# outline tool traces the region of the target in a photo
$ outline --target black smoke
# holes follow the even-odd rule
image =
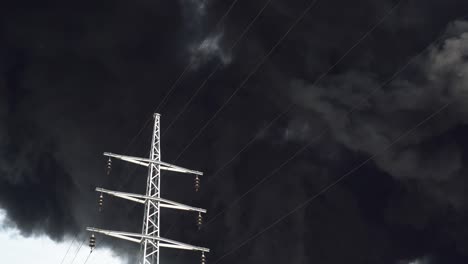
[[[192,179],[183,175],[167,174],[163,178],[163,196],[208,208],[210,217],[221,211],[306,144],[311,145],[268,180],[221,215],[199,234],[193,230],[194,215],[167,212],[163,221],[163,234],[175,239],[210,246],[214,252],[208,258],[212,262],[374,154],[378,156],[335,187],[264,234],[223,259],[224,263],[275,263],[466,263],[468,258],[466,176],[467,122],[468,48],[468,3],[456,0],[442,1],[351,1],[331,0],[317,3],[201,135],[179,159],[178,164],[206,172],[206,181],[271,120],[293,104],[293,108],[266,131],[208,184],[199,197],[191,191]],[[239,1],[218,28],[213,27],[230,5],[230,1],[185,0],[181,1],[49,1],[43,2],[15,1],[1,5],[0,80],[0,207],[6,209],[8,218],[26,235],[45,234],[59,240],[89,225],[139,232],[142,209],[117,199],[106,199],[103,214],[96,214],[94,186],[144,193],[145,171],[115,161],[112,176],[105,176],[102,152],[108,151],[147,156],[151,124],[126,148],[128,144],[158,105],[188,63],[193,65],[161,108],[163,136],[163,159],[171,163],[203,125],[237,88],[311,1],[272,1],[233,51],[230,47],[267,1]],[[166,134],[165,128],[218,63],[222,66],[194,99],[187,110]],[[381,152],[403,133],[445,105],[443,110],[386,151]],[[197,258],[191,253],[174,260],[176,252],[168,251],[162,258],[175,262]],[[354,48],[349,49],[379,22],[377,27]],[[137,249],[121,243],[114,245],[132,252]],[[173,222],[181,227],[167,231]]]

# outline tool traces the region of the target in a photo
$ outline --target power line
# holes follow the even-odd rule
[[[260,62],[241,84],[233,93],[229,98],[222,106],[202,128],[186,147],[180,152],[175,161],[177,161],[186,150],[196,139],[216,116],[229,102],[234,96],[243,86],[263,63],[271,54],[290,32],[315,5],[319,0],[314,0],[305,10],[294,22],[286,32],[279,40],[263,58]],[[220,172],[239,156],[240,154],[254,142],[262,132],[268,130],[275,122],[292,109],[292,107],[288,107],[288,108],[277,116],[271,121],[253,138],[237,153],[228,162],[215,172],[215,176]],[[250,27],[259,16],[271,1],[267,1],[266,3],[260,11],[260,12],[249,25]],[[169,229],[169,232],[174,225],[173,223]],[[208,181],[212,181],[211,179]]]
[[[220,262],[223,258],[232,253],[270,229],[274,226],[282,221],[294,213],[303,208],[319,196],[325,193],[353,173],[381,154],[382,154],[389,149],[400,140],[410,134],[415,130],[434,117],[440,113],[450,105],[454,101],[450,101],[445,104],[444,105],[417,124],[398,137],[391,143],[380,153],[375,154],[370,157],[357,166],[352,169],[334,181],[330,184],[326,186],[316,194],[311,197],[304,202],[300,204],[291,211],[274,222],[269,226],[258,233],[252,236],[246,240],[237,247],[225,254],[214,263]],[[384,86],[388,85],[392,81],[415,59],[425,52],[430,46],[440,40],[443,36],[441,33],[438,38],[433,41],[420,52],[414,56],[387,81],[382,85]],[[375,88],[369,95],[369,96],[362,100],[360,104],[368,99],[378,88]],[[349,113],[353,112],[357,107],[354,107]],[[301,148],[301,152],[306,148]],[[307,147],[310,143],[306,145]],[[247,193],[251,191],[249,190]],[[244,194],[242,197],[246,195]],[[208,223],[213,221],[209,221]]]
[[[234,205],[241,201],[244,197],[250,193],[267,180],[279,172],[282,167],[283,167],[291,161],[305,150],[322,137],[328,132],[329,128],[325,128],[322,132],[308,143],[301,147],[291,156],[286,160],[278,167],[272,171],[239,197],[223,210],[218,213],[209,220],[207,224],[212,222],[219,216],[230,209]],[[346,117],[351,115],[353,113],[377,91],[382,88],[387,86],[413,62],[417,58],[421,55],[434,43],[441,39],[443,35],[440,35],[437,39],[433,41],[427,46],[417,54],[414,56],[398,70],[386,81],[381,84],[374,89],[364,98],[360,102],[356,104],[346,113]]]
[[[90,258],[92,252],[90,252],[85,260],[83,264],[86,264]]]
[[[207,184],[211,183],[213,181],[217,178],[217,176],[221,175],[220,172],[224,170],[227,167],[243,152],[251,145],[275,123],[285,115],[290,112],[293,108],[291,104],[290,106],[288,106],[286,110],[281,112],[281,113],[273,118],[270,122],[257,132],[253,138],[249,141],[232,157],[213,173],[213,175],[208,179]]]
[[[186,67],[173,84],[160,103],[159,103],[154,112],[157,112],[162,106],[168,97],[176,87],[179,82],[182,78],[185,73],[193,66],[194,62],[192,61],[188,63]],[[234,0],[223,15],[216,24],[212,31],[208,35],[208,36],[217,30],[217,29],[224,20],[229,14],[232,10],[235,5],[239,0]],[[136,136],[132,138],[129,145],[133,143],[134,142],[136,137],[140,136],[142,132],[147,126],[152,119],[153,115],[154,114],[151,114],[144,124],[143,126],[136,135]],[[119,188],[125,183],[136,170],[135,166],[134,168],[128,175],[126,180],[122,181],[122,183]],[[126,150],[130,149],[127,145]],[[125,150],[124,153],[126,152]],[[149,156],[149,151],[148,154]]]
[[[408,130],[404,133],[399,136],[393,141],[389,144],[379,153],[375,154],[371,156],[360,164],[338,178],[330,184],[321,189],[320,191],[306,200],[284,215],[279,218],[271,224],[257,233],[251,236],[245,240],[237,246],[227,252],[214,262],[214,264],[218,263],[227,256],[230,255],[251,241],[255,239],[275,226],[281,222],[285,219],[299,210],[307,206],[308,204],[321,195],[322,195],[335,186],[347,177],[362,167],[375,158],[379,155],[384,153],[394,145],[400,140],[410,134],[415,130],[428,121],[434,117],[445,109],[450,105],[452,101],[445,104],[437,110]]]
[[[167,127],[162,136],[163,136],[169,131],[172,126],[186,110],[193,100],[197,95],[199,92],[207,83],[216,72],[221,68],[223,62],[219,62],[210,74],[202,83],[192,95],[176,116]],[[253,25],[264,11],[270,3],[273,0],[268,0],[256,15],[247,26],[241,34],[233,44],[229,50],[231,52],[250,30]]]
[[[192,60],[186,67],[182,73],[176,81],[172,86],[169,91],[158,106],[153,112],[157,112],[161,109],[158,108],[163,105],[168,97],[172,92],[175,88],[180,80],[181,80],[183,76],[195,63],[196,62]],[[222,17],[219,20],[216,24],[212,31],[207,35],[209,36],[215,32],[221,24],[231,11],[234,6],[238,1],[239,0],[234,0],[229,7]],[[150,119],[151,121],[151,116]]]
[[[77,256],[82,247],[86,240],[86,236],[84,240],[83,240],[75,254],[74,258],[72,260],[71,264],[73,264],[75,260],[75,259]]]
[[[254,139],[250,141],[249,142],[246,146],[247,147],[245,147],[237,154],[235,156],[232,160],[234,160],[244,149],[248,147],[248,145],[250,145],[256,138],[255,136]],[[141,132],[144,128],[144,126],[137,135],[137,138]],[[237,0],[235,1],[232,3],[237,2]],[[133,140],[134,139],[132,139],[131,144]],[[257,70],[256,68],[255,72]],[[183,75],[182,73],[181,77]],[[167,97],[166,95],[165,99]],[[215,116],[217,114],[216,112]],[[212,120],[208,121],[211,122],[211,121]],[[231,162],[230,160],[229,164]],[[179,78],[178,81],[180,78],[179,76]],[[221,170],[224,168],[220,169]],[[357,45],[357,44],[356,43],[356,45]],[[353,46],[353,48],[354,48],[354,47]],[[345,54],[345,56],[346,56],[346,55]],[[337,63],[338,65],[338,62]],[[248,76],[248,78],[249,78],[249,77]],[[177,81],[176,80],[176,82],[177,82]],[[172,89],[171,88],[171,90],[172,90]],[[164,99],[163,100],[164,102]],[[230,100],[230,99],[229,98],[229,100]],[[162,102],[161,101],[161,103],[162,103]],[[159,106],[158,107],[159,109]],[[223,105],[223,107],[224,107],[224,106]],[[275,120],[275,119],[274,118],[274,120]],[[145,124],[145,126],[146,126],[146,125]],[[185,152],[185,149],[184,150]],[[180,155],[181,155],[181,154],[180,153]],[[67,250],[67,252],[68,252],[68,251]],[[89,257],[89,256],[88,255],[88,257]]]
[[[71,248],[76,239],[77,239],[78,235],[77,235],[72,239],[71,243],[70,243],[68,248],[63,258],[62,257],[62,262],[61,260],[60,264],[64,264],[63,263]]]
[[[303,146],[277,168],[275,169],[261,180],[245,193],[238,198],[236,200],[223,210],[210,219],[203,227],[204,228],[222,214],[229,209],[257,187],[277,173],[280,169],[309,147],[311,143],[310,143],[305,146]],[[335,63],[323,74],[314,82],[314,86],[317,83],[330,72],[356,47],[371,33],[398,7],[402,0],[400,0],[387,12],[385,16],[374,25],[352,46],[341,56],[339,60]],[[215,172],[213,177],[208,181],[210,182],[226,167],[233,161],[248,147],[257,140],[258,136],[265,132],[267,130],[278,120],[284,115],[290,111],[295,107],[295,104],[291,104],[282,112],[273,119],[262,129],[238,152],[231,159]],[[318,1],[312,1],[298,18],[294,22],[288,30],[283,36],[257,66],[261,65],[263,62],[296,25],[297,25],[317,2]],[[247,82],[249,78],[256,70],[255,68],[254,70],[241,84],[238,89],[239,89]],[[328,131],[324,130],[316,139],[318,139]],[[217,113],[219,113],[222,108],[221,106],[212,118],[213,119]],[[187,149],[187,147],[179,154],[178,159],[183,152]],[[208,125],[209,121],[200,131],[201,131]],[[229,100],[224,103],[225,106],[228,103]],[[402,70],[396,72],[398,75]],[[395,74],[389,81],[395,77]],[[195,141],[193,140],[188,146]],[[377,90],[376,88],[371,94]],[[236,90],[231,97],[236,93]],[[172,229],[173,224],[169,230]],[[196,139],[197,135],[194,139]]]
[[[266,176],[262,178],[259,182],[238,198],[226,208],[217,214],[208,221],[207,224],[210,223],[220,215],[226,211],[235,204],[244,198],[248,194],[263,183],[274,175],[283,167],[287,164],[311,145],[314,141],[319,139],[326,134],[328,129],[325,129],[315,138],[308,144],[300,148],[291,156],[278,167]],[[379,22],[372,26],[351,48],[346,51],[344,55],[323,74],[312,84],[314,85],[318,83],[334,68],[358,45],[384,21],[401,2],[401,0],[393,6]],[[398,71],[386,82],[372,91],[367,97],[353,108],[346,114],[348,115],[354,112],[360,104],[366,100],[376,91],[381,87],[388,85],[397,75],[401,73],[403,69],[407,67],[411,60]],[[291,110],[296,105],[292,104],[285,110],[278,115],[270,122],[266,128],[268,128],[282,116]],[[243,147],[240,152],[237,153],[234,158],[230,159],[227,164],[224,165],[220,168],[223,169],[239,155],[243,151],[259,137],[256,136]],[[260,132],[266,131],[263,128]],[[219,169],[215,174],[219,173]],[[417,55],[418,57],[422,52]]]
[[[247,76],[241,84],[234,91],[231,95],[215,113],[199,130],[189,143],[188,143],[174,161],[177,161],[181,156],[193,143],[204,131],[208,126],[217,116],[232,99],[237,93],[248,81],[256,72],[263,64],[266,60],[276,49],[292,30],[304,17],[316,4],[319,0],[313,0],[300,16],[299,16],[285,33],[278,41],[270,50],[259,62],[254,68]]]
[[[289,112],[292,108],[290,107],[280,115],[278,115],[273,119],[265,126],[246,144],[230,159],[225,163],[218,169],[215,172],[208,180],[205,184],[210,184],[220,173],[222,171],[240,155],[246,149],[252,144],[256,141],[259,136],[266,131],[275,123],[277,119],[279,119],[284,115]],[[175,223],[174,222],[166,232],[166,235],[170,232],[175,225]],[[202,226],[202,228],[206,227],[211,221],[211,218],[207,223]]]
[[[147,126],[152,119],[152,114],[159,111],[161,107],[163,107],[167,100],[189,69],[193,67],[195,61],[190,61],[186,66],[182,72],[171,86],[168,91],[153,112],[149,116],[146,120],[142,127],[135,136],[131,140],[129,145],[133,143],[135,140],[142,132]],[[212,31],[207,35],[209,36],[210,35],[217,30],[220,25],[228,15],[231,11],[232,9],[239,0],[234,0],[223,15],[218,21]],[[128,146],[124,152],[124,153],[128,151]]]
[[[220,62],[195,92],[190,99],[185,105],[182,110],[176,117],[169,125],[166,129],[162,136],[166,135],[165,134],[174,123],[174,122],[183,112],[186,109],[193,99],[198,93],[205,85],[208,81],[217,71],[220,68],[221,64]],[[268,0],[265,4],[252,20],[249,23],[238,38],[232,45],[231,50],[234,49],[247,33],[269,4],[273,0]],[[168,94],[174,89],[184,73],[194,64],[190,63],[185,69],[183,73],[179,77],[170,89]],[[221,22],[227,15],[231,10],[238,0],[232,2],[229,8],[225,14],[217,24],[214,28],[217,28]],[[138,133],[131,141],[130,143],[134,142],[136,137],[138,137],[144,129],[148,124],[151,117],[145,123]],[[166,95],[156,109],[156,112],[163,103],[167,97]],[[166,231],[166,235],[172,229],[173,225]],[[136,166],[129,175],[133,174],[136,169]],[[133,208],[136,206],[134,205],[131,207]],[[127,145],[127,150],[129,148]]]
[[[194,61],[191,61],[184,69],[177,79],[172,85],[164,97],[161,101],[156,108],[154,112],[156,112],[163,106],[165,102],[176,87],[182,78],[186,73],[193,65]],[[130,141],[124,150],[124,153],[127,153],[130,149],[131,145],[134,144],[137,139],[150,122],[152,118],[152,114],[151,114],[137,133]],[[234,0],[230,5],[226,11],[216,24],[212,32],[216,31],[220,24],[221,24],[231,11],[232,9],[239,0]],[[133,174],[136,168],[129,173],[127,178],[130,178],[131,174]],[[86,241],[86,237],[82,243],[82,244]],[[74,258],[76,258],[77,251]],[[209,36],[211,34],[211,33],[207,35]],[[79,233],[75,236],[77,237]],[[66,255],[68,254],[68,249]],[[61,264],[63,264],[63,259]],[[121,185],[119,188],[123,186]]]
[[[310,146],[315,140],[317,140],[326,133],[328,129],[325,129],[319,136],[315,138],[310,142],[301,148],[297,151],[277,168],[248,190],[228,206],[223,210],[210,219],[203,227],[204,228],[210,224],[219,216],[228,210],[254,189],[278,172],[280,169]],[[444,36],[441,32],[438,37],[434,40],[430,42],[427,46],[415,55],[409,60],[392,75],[388,80],[384,82],[379,86],[374,89],[348,112],[347,116],[354,112],[357,108],[370,98],[375,92],[391,83],[400,74],[416,59],[429,49],[433,44],[437,42]],[[253,141],[251,140],[248,144],[249,144]],[[228,163],[232,161],[232,158]],[[239,154],[237,152],[236,156]],[[224,168],[225,166],[220,167]]]
[[[280,169],[291,161],[318,140],[324,136],[328,132],[329,128],[325,128],[322,132],[308,143],[300,148],[291,156],[278,167],[272,171],[239,197],[226,208],[218,213],[209,220],[206,224],[213,222],[217,217],[225,212],[235,204],[242,200],[244,197],[270,178],[280,171]],[[431,45],[439,40],[442,36],[439,37],[420,52],[414,56],[397,71],[386,81],[374,89],[364,98],[360,102],[356,104],[347,112],[345,116],[347,117],[349,116],[364,103],[376,92],[380,89],[388,85],[411,64],[411,62],[423,54]]]
[[[293,29],[315,5],[319,0],[314,0],[294,22],[291,26],[275,45],[271,49],[260,61],[254,68],[251,72],[244,80],[241,84],[231,95],[228,99],[215,113],[196,134],[188,144],[184,148],[174,161],[177,161],[181,156],[193,143],[204,131],[208,126],[224,108],[231,100],[237,93],[248,81],[256,72],[263,64],[266,60],[276,49],[279,45]],[[372,32],[383,22],[390,13],[398,7],[402,0],[399,0],[385,16],[372,28],[365,34],[343,55],[328,71],[320,76],[317,80],[321,80],[325,76],[341,62],[344,58]]]

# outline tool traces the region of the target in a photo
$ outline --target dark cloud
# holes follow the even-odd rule
[[[397,3],[389,0],[320,1],[294,29],[259,70],[177,162],[181,165],[204,171],[209,178],[263,127],[292,103],[296,105],[208,184],[202,186],[205,191],[198,199],[191,190],[192,179],[183,175],[164,174],[164,197],[208,208],[211,216],[222,210],[305,144],[312,143],[310,147],[258,188],[228,210],[201,233],[194,232],[192,215],[167,212],[163,221],[163,233],[172,238],[210,246],[214,252],[208,258],[212,261],[273,221],[370,156],[378,153],[403,132],[446,103],[453,101],[447,109],[336,187],[224,260],[224,263],[246,262],[257,263],[285,262],[358,263],[463,263],[467,261],[465,175],[467,116],[466,102],[468,22],[461,17],[468,11],[468,4],[463,1],[404,1],[367,37],[342,60],[342,56]],[[0,207],[6,209],[8,217],[25,234],[44,233],[56,239],[91,225],[136,232],[140,230],[141,208],[121,200],[106,198],[104,213],[96,215],[94,186],[144,193],[145,171],[115,162],[112,177],[104,176],[103,150],[146,156],[150,130],[149,125],[127,150],[127,145],[189,62],[194,65],[162,106],[163,159],[171,163],[200,128],[225,101],[310,2],[305,0],[272,2],[234,50],[229,49],[266,1],[239,1],[218,28],[213,27],[232,2],[183,0],[179,1],[104,1],[38,2],[18,1],[1,4],[0,91]],[[219,61],[223,65],[194,99],[185,114],[166,132],[166,127]],[[176,262],[196,258],[190,253],[174,261],[175,251],[165,251],[162,258]],[[410,65],[387,86],[381,85],[418,53]],[[118,249],[137,250],[124,243],[117,243]],[[348,112],[370,94],[369,98],[348,116]],[[179,227],[164,233],[174,221]],[[316,84],[315,79],[327,72],[326,77]],[[330,132],[316,140],[324,129]]]
[[[95,199],[91,191],[96,183],[94,179],[103,172],[101,154],[109,143],[121,140],[120,135],[134,133],[137,129],[122,124],[141,124],[154,107],[150,102],[144,110],[138,107],[144,98],[161,95],[164,91],[154,88],[153,84],[173,77],[170,71],[165,71],[170,77],[153,74],[178,63],[174,55],[167,56],[163,51],[173,44],[177,35],[179,8],[177,3],[166,5],[158,3],[141,2],[128,6],[123,2],[81,2],[32,4],[26,1],[2,4],[2,46],[0,54],[1,60],[1,144],[2,157],[0,163],[2,194],[1,205],[7,209],[8,216],[17,223],[20,229],[29,232],[38,231],[53,234],[53,238],[59,238],[66,232],[74,232],[90,221],[89,203]],[[150,69],[144,65],[152,65]],[[172,31],[166,26],[171,25]],[[119,146],[120,150],[126,146]],[[106,181],[103,177],[100,182]]]
[[[427,180],[427,188],[441,199],[452,200],[457,196],[455,189],[444,190],[448,182],[461,177],[465,173],[463,153],[464,147],[451,132],[458,127],[466,124],[466,107],[468,63],[466,56],[468,51],[465,46],[468,40],[467,23],[463,21],[457,21],[449,26],[448,32],[453,35],[430,47],[427,52],[418,57],[411,66],[411,75],[400,75],[384,88],[374,73],[350,71],[332,76],[317,85],[300,82],[293,82],[293,101],[320,114],[327,122],[335,139],[352,150],[379,156],[376,161],[380,168],[398,178]],[[448,102],[452,103],[447,111],[439,118],[406,137],[395,146],[381,155],[382,150],[407,130]],[[459,190],[459,200],[451,201],[458,206],[464,199],[463,191]]]

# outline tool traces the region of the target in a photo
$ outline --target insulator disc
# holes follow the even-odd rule
[[[202,252],[201,259],[201,264],[205,264],[206,262],[206,258],[204,254],[204,252]]]
[[[203,223],[203,219],[201,213],[199,213],[197,219],[197,226],[199,230],[200,230]]]
[[[103,194],[101,193],[98,200],[99,211],[102,211],[103,203]]]
[[[197,193],[200,187],[200,180],[198,176],[196,176],[195,179],[195,185],[194,183],[195,187],[195,191],[197,191]]]
[[[91,249],[95,248],[96,244],[96,239],[93,233],[90,237],[89,244],[89,245]]]
[[[112,167],[112,162],[110,158],[109,159],[107,163],[106,171],[107,175],[109,175],[111,171]]]

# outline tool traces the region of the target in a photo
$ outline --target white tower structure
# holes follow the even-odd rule
[[[160,247],[197,251],[201,252],[201,263],[205,264],[205,253],[209,252],[209,248],[200,247],[161,237],[160,234],[160,208],[167,208],[198,212],[197,224],[200,228],[202,219],[201,213],[206,213],[205,209],[194,207],[165,199],[161,198],[161,191],[160,187],[161,175],[161,170],[173,171],[187,174],[191,174],[195,176],[195,190],[198,191],[200,184],[199,176],[203,176],[202,172],[191,170],[167,163],[161,161],[160,140],[160,114],[154,114],[154,127],[149,158],[144,158],[108,153],[103,154],[109,158],[107,165],[108,174],[110,173],[112,158],[118,159],[139,165],[148,167],[146,195],[107,190],[102,188],[96,188],[96,191],[101,193],[99,200],[100,211],[103,203],[102,193],[140,203],[144,205],[144,213],[141,233],[135,233],[106,230],[90,227],[86,230],[92,232],[90,240],[90,246],[92,251],[95,246],[95,238],[94,233],[98,233],[138,243],[141,245],[141,264],[160,264],[159,259]]]

